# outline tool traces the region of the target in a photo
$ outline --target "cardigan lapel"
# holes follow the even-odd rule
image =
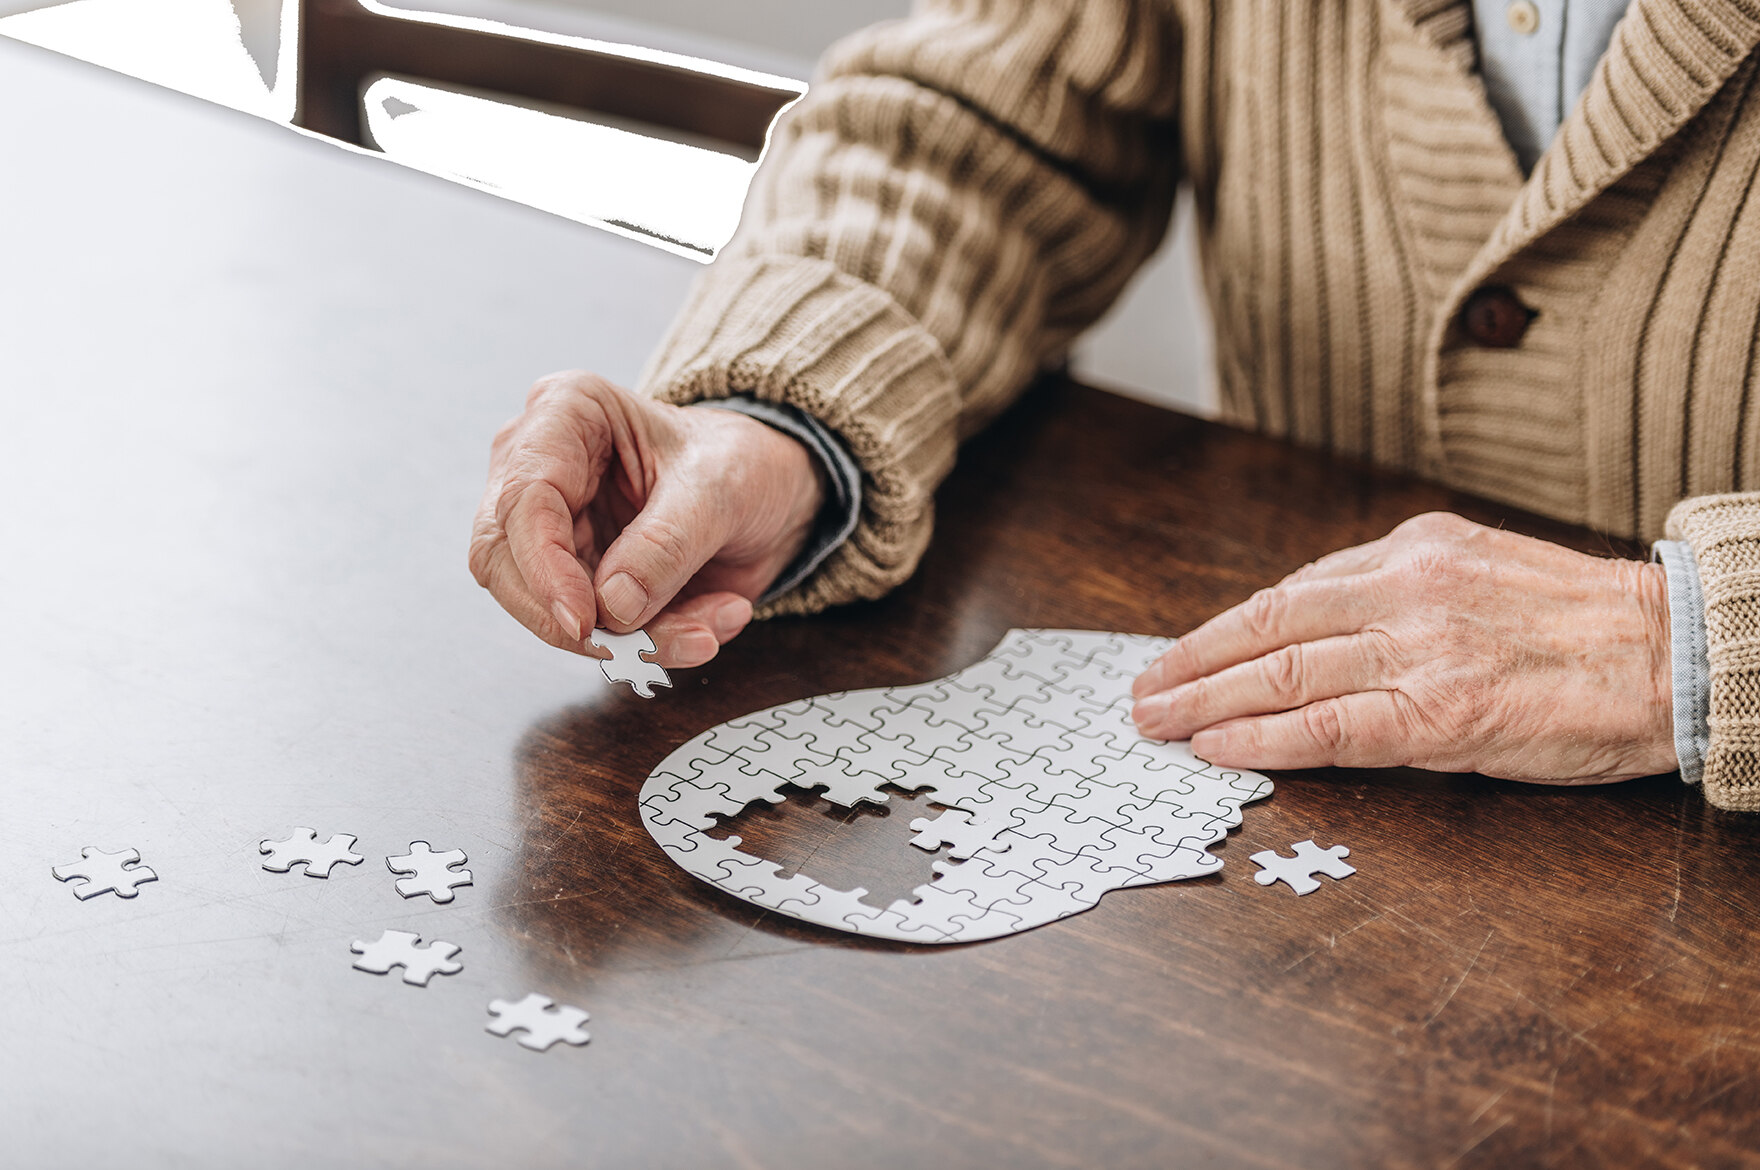
[[[1473,37],[1471,0],[1394,0],[1394,7],[1401,11],[1424,42],[1444,53],[1464,72],[1471,73],[1476,69],[1477,54]]]
[[[1451,317],[1460,300],[1514,254],[1583,208],[1587,203],[1649,157],[1704,108],[1760,42],[1760,6],[1740,0],[1633,0],[1585,91],[1482,250],[1456,283],[1443,319]]]

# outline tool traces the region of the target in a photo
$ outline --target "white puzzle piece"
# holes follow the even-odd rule
[[[1132,679],[1171,645],[1171,639],[1088,631],[1014,630],[982,661],[949,677],[925,684],[826,695],[741,717],[702,733],[669,755],[652,773],[639,797],[644,824],[670,857],[689,873],[738,897],[809,922],[866,935],[918,942],[964,942],[1007,935],[1090,909],[1109,890],[1211,874],[1223,865],[1208,849],[1241,822],[1241,805],[1271,794],[1272,781],[1256,773],[1215,768],[1192,755],[1187,744],[1145,740],[1130,721]],[[883,910],[860,900],[867,890],[836,891],[803,873],[780,879],[777,864],[741,850],[738,836],[717,841],[706,832],[755,801],[781,802],[785,783],[816,790],[832,804],[885,803],[888,783],[906,791],[933,790],[931,801],[948,811],[913,821],[913,844],[929,850],[952,846],[934,865],[937,877]]]
[[[579,1026],[589,1020],[589,1012],[575,1007],[555,1004],[550,998],[534,992],[514,1004],[498,999],[489,1003],[489,1011],[495,1018],[485,1025],[485,1030],[503,1038],[517,1032],[516,1043],[535,1051],[544,1051],[558,1042],[579,1046],[589,1043],[589,1034]]]
[[[1323,850],[1318,848],[1313,839],[1293,844],[1294,858],[1285,858],[1273,850],[1261,851],[1250,856],[1250,860],[1262,868],[1254,876],[1258,885],[1269,886],[1282,879],[1298,895],[1310,894],[1321,887],[1312,875],[1319,872],[1340,881],[1357,871],[1342,859],[1350,854],[1350,849],[1340,844]]]
[[[596,627],[590,634],[590,644],[610,652],[612,658],[598,661],[606,680],[612,683],[625,682],[642,698],[654,698],[653,686],[672,687],[666,670],[644,656],[656,652],[656,646],[645,630],[637,630],[627,634],[617,634]]]
[[[410,851],[407,855],[387,856],[386,861],[389,872],[402,875],[395,883],[396,892],[405,899],[426,895],[435,903],[449,903],[454,900],[453,888],[473,885],[471,870],[455,868],[464,865],[469,859],[463,850],[455,849],[435,852],[426,841],[417,840],[410,843]]]
[[[464,965],[453,958],[462,948],[457,944],[438,940],[420,946],[420,935],[410,932],[386,930],[371,944],[356,939],[351,945],[351,951],[360,956],[353,964],[354,969],[382,975],[401,965],[404,983],[425,987],[434,974],[452,975],[462,971]]]
[[[53,867],[52,874],[58,881],[69,882],[75,895],[81,902],[110,891],[125,899],[137,897],[139,885],[158,880],[157,875],[152,869],[140,863],[141,855],[133,848],[111,853],[89,846],[81,849],[82,861]]]
[[[351,851],[357,837],[349,834],[336,834],[319,843],[315,829],[301,826],[285,841],[266,839],[259,842],[259,852],[270,859],[262,863],[265,870],[278,873],[290,873],[295,865],[300,865],[305,876],[326,879],[336,864],[358,865],[364,861],[364,856]]]

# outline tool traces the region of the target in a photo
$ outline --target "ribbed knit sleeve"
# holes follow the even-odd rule
[[[907,20],[879,26],[834,47],[808,95],[782,118],[751,189],[739,232],[701,278],[642,379],[646,392],[679,403],[739,393],[788,404],[817,417],[844,440],[864,471],[862,519],[854,535],[806,583],[768,605],[766,612],[804,612],[885,592],[910,575],[929,539],[933,492],[952,466],[958,441],[992,418],[1109,305],[1166,231],[1177,173],[1178,31],[1166,6],[1143,0],[928,0]]]
[[[1710,675],[1709,727],[1710,739],[1702,783],[1706,799],[1721,808],[1760,812],[1760,492],[1703,496],[1683,501],[1672,510],[1667,522],[1670,538],[1688,541],[1697,557],[1703,594]]]

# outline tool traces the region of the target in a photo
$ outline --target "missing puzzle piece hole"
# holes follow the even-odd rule
[[[837,890],[866,889],[862,902],[882,910],[901,898],[914,899],[916,889],[934,879],[933,862],[942,855],[910,845],[912,819],[937,816],[942,806],[933,803],[934,791],[925,789],[912,793],[892,785],[879,786],[889,797],[887,804],[862,803],[846,808],[830,803],[817,791],[786,783],[777,789],[781,802],[755,801],[735,815],[717,817],[717,824],[703,832],[715,840],[741,837],[740,851],[777,864],[779,878],[786,879],[802,872],[821,884]]]

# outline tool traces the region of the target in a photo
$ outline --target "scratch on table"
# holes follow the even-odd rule
[[[1428,1028],[1441,1014],[1459,991],[1475,967],[1484,950],[1495,933],[1495,929],[1488,932],[1469,962],[1444,999],[1431,1012],[1424,1022],[1423,1027]]]
[[[1506,1117],[1496,1125],[1478,1137],[1472,1140],[1462,1148],[1444,1165],[1443,1170],[1460,1164],[1469,1154],[1502,1129],[1509,1125],[1513,1118]]]
[[[1279,974],[1287,974],[1292,970],[1317,954],[1323,949],[1330,949],[1330,943],[1328,948],[1317,947],[1301,956],[1282,969]]]
[[[1581,1030],[1572,1027],[1561,1019],[1542,1003],[1515,986],[1500,980],[1500,984],[1515,995],[1517,999],[1527,1002],[1542,1016],[1572,1040],[1582,1044],[1604,1059],[1609,1059],[1609,1054],[1587,1038],[1587,1032],[1599,1026],[1612,1016],[1607,1017]]]
[[[1340,934],[1336,933],[1331,936],[1328,947],[1335,947],[1338,940],[1349,936],[1369,925],[1384,918],[1385,912],[1378,910],[1367,918]]]
[[[1505,1086],[1489,1097],[1467,1120],[1467,1125],[1470,1127],[1476,1124],[1483,1115],[1509,1092],[1509,1086]]]

